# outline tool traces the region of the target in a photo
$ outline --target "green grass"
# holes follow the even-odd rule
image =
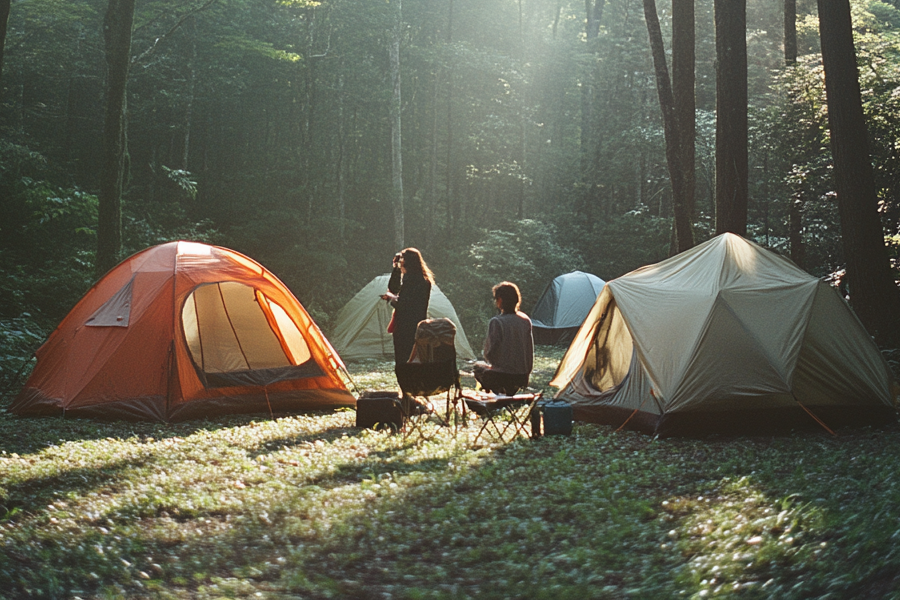
[[[849,598],[900,597],[900,429],[860,429],[833,437],[824,432],[762,438],[656,439],[636,433],[577,423],[572,436],[517,441],[471,449],[460,436],[440,434],[432,441],[415,445],[391,433],[355,429],[353,411],[278,417],[233,417],[171,425],[0,417],[0,598],[440,598]],[[390,363],[350,365],[359,389],[394,389]],[[541,347],[533,384],[544,389],[561,355]]]

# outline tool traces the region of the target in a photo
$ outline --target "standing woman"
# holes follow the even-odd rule
[[[402,277],[399,291],[395,294],[390,291],[380,297],[390,302],[394,309],[392,337],[394,346],[395,364],[407,363],[415,344],[415,334],[418,323],[426,319],[431,290],[434,280],[433,274],[416,248],[407,248],[400,253],[399,258],[395,258],[395,263]]]

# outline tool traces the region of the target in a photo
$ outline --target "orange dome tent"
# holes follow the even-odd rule
[[[153,246],[123,261],[94,285],[38,350],[35,369],[9,411],[21,416],[58,415],[140,420],[174,421],[232,413],[275,412],[356,404],[340,376],[342,361],[294,295],[270,272],[250,258],[224,248],[183,241]]]

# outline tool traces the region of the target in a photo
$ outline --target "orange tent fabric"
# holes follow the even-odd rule
[[[345,370],[340,358],[294,295],[273,274],[248,257],[228,249],[180,240],[149,248],[123,261],[95,284],[36,352],[37,364],[25,386],[9,410],[22,416],[59,415],[119,419],[173,421],[232,413],[275,412],[352,405],[356,404],[339,373]]]

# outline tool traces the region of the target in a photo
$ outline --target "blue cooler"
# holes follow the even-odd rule
[[[543,433],[546,435],[570,435],[573,427],[573,408],[568,402],[561,400],[553,400],[548,402],[543,403],[542,409],[543,417]]]

